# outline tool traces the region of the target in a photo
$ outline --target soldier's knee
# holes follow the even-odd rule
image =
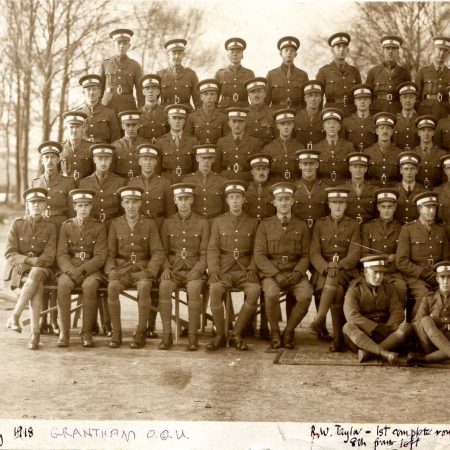
[[[117,280],[113,280],[108,283],[108,300],[110,300],[111,296],[118,296],[122,290],[122,284]]]
[[[247,297],[251,297],[254,298],[255,302],[255,303],[259,296],[261,291],[261,287],[257,284],[255,283],[254,283],[247,285],[244,291],[245,291]]]
[[[359,330],[357,326],[356,325],[352,323],[346,322],[343,327],[343,333],[350,337],[351,335]]]
[[[187,293],[189,297],[198,297],[201,295],[203,288],[203,282],[200,280],[195,280],[191,281],[188,281],[186,285]]]
[[[412,333],[413,332],[413,328],[412,325],[406,322],[404,322],[398,327],[397,332],[398,332],[406,337]]]
[[[91,294],[96,292],[100,284],[98,280],[93,278],[88,278],[87,278],[83,281],[81,286],[83,291],[88,293]]]
[[[66,290],[66,289],[70,290],[74,287],[75,283],[73,281],[69,276],[65,274],[61,274],[58,278],[57,282],[58,290]]]
[[[213,298],[220,297],[225,293],[226,289],[221,283],[214,283],[210,285],[210,293],[211,299]]]
[[[46,272],[40,268],[36,267],[33,267],[29,273],[28,276],[27,281],[30,281],[30,283],[42,283],[45,281],[46,277]]]
[[[174,289],[173,286],[173,282],[169,280],[162,280],[159,285],[159,291],[160,299],[170,297]]]

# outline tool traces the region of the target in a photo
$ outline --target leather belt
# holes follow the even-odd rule
[[[108,140],[106,138],[104,139],[97,137],[86,137],[85,135],[84,139],[90,142],[95,143],[102,143]]]
[[[64,210],[58,210],[46,209],[43,214],[43,216],[47,217],[56,216],[64,216],[66,215],[66,211]]]
[[[235,259],[237,259],[241,257],[246,256],[252,255],[253,252],[251,251],[241,251],[237,249],[230,251],[224,250],[220,250],[220,253],[223,255],[231,254]]]
[[[128,260],[134,264],[135,263],[141,261],[145,261],[151,259],[146,255],[137,255],[134,253],[132,253],[128,258],[124,258],[122,259]]]
[[[349,99],[347,95],[342,96],[344,97],[338,98],[332,97],[328,97],[327,96],[326,101],[330,103],[342,104],[345,106],[349,105],[348,104],[348,101]]]
[[[161,212],[160,213],[150,212],[148,209],[145,213],[145,216],[152,219],[155,218],[165,217],[165,213]]]
[[[437,93],[439,94],[429,94],[425,95],[425,99],[431,99],[436,100],[440,102],[443,100],[443,94],[441,93]]]
[[[299,256],[297,255],[288,255],[274,254],[270,254],[272,255],[268,255],[269,259],[279,261],[285,264],[289,262],[298,262],[299,260]]]
[[[197,251],[188,251],[185,249],[183,249],[179,251],[169,251],[169,255],[179,255],[182,259],[186,259],[188,257],[195,257],[199,256],[199,252]]]
[[[133,93],[133,89],[131,87],[127,86],[122,86],[118,85],[120,86],[110,87],[106,88],[105,91],[107,92],[111,92],[119,94],[119,95],[124,94],[131,94]]]
[[[393,94],[391,93],[387,94],[378,94],[376,95],[376,99],[380,99],[384,100],[393,101],[394,99]]]
[[[84,252],[74,252],[72,255],[73,257],[81,259],[83,261],[91,259],[92,255],[90,253]]]

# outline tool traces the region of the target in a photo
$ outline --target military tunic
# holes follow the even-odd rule
[[[361,193],[357,192],[354,185],[350,179],[340,186],[350,190],[347,200],[347,206],[345,212],[346,216],[358,221],[360,224],[371,220],[375,214],[375,192],[378,187],[370,182],[366,181],[361,185]]]
[[[267,81],[265,102],[274,110],[282,108],[294,108],[298,110],[302,107],[303,99],[303,92],[302,85],[309,80],[306,72],[292,65],[291,66],[291,72],[288,79],[288,66],[282,62],[281,66],[269,71],[266,77]]]
[[[353,143],[355,151],[362,151],[373,144],[377,141],[377,136],[375,132],[375,124],[373,116],[369,116],[365,118],[361,118],[355,113],[343,120],[340,135],[343,139],[347,140]]]
[[[329,213],[327,195],[325,189],[330,186],[325,181],[317,179],[311,184],[309,184],[301,179],[296,184],[296,190],[294,194],[294,204],[292,209],[292,213],[299,218],[307,223],[310,229],[312,229],[314,223],[320,218],[325,216]]]
[[[415,126],[415,121],[419,115],[414,111],[412,118],[408,119],[401,113],[397,114],[397,121],[395,127],[394,125],[393,143],[403,151],[407,146],[411,150],[419,144],[419,138],[417,134],[417,130]]]
[[[419,213],[416,205],[414,201],[415,196],[427,190],[419,183],[417,181],[414,185],[414,187],[409,194],[405,189],[401,182],[393,186],[399,193],[396,210],[393,217],[401,223],[407,223],[411,222],[419,217]]]
[[[347,160],[348,154],[354,151],[353,144],[339,137],[333,149],[325,138],[313,146],[314,150],[320,152],[319,159],[319,177],[329,179],[332,185],[342,182],[343,179],[348,178],[349,174]]]
[[[435,130],[435,134],[433,139],[436,146],[440,147],[444,149],[448,152],[450,151],[450,116],[442,118],[438,122]]]
[[[325,133],[323,130],[323,122],[320,116],[320,111],[314,114],[312,118],[309,115],[305,108],[298,112],[295,118],[295,138],[297,139],[305,145],[310,144],[310,143],[315,144],[319,142],[325,138]]]
[[[271,177],[273,181],[284,181],[300,177],[301,174],[298,163],[298,158],[295,152],[304,148],[304,146],[301,142],[294,139],[289,139],[285,141],[280,138],[277,138],[264,147],[263,152],[272,156],[271,173]]]
[[[63,149],[60,156],[61,171],[64,176],[72,178],[75,180],[75,185],[78,185],[80,179],[85,177],[93,172],[95,168],[92,158],[92,154],[90,150],[91,142],[84,140],[82,140],[75,145],[68,141],[63,142]]]
[[[247,90],[244,83],[247,80],[256,76],[252,70],[240,66],[237,68],[230,66],[217,70],[214,78],[220,83],[220,96],[218,104],[218,107],[222,108],[235,107],[249,107]]]
[[[216,144],[219,138],[220,138],[229,132],[228,121],[227,115],[220,110],[216,108],[209,114],[207,115],[203,108],[199,108],[188,115],[184,129],[188,133],[195,137],[199,142],[201,144],[205,143]]]
[[[446,154],[446,151],[440,148],[433,147],[428,150],[426,155],[420,145],[412,150],[420,155],[421,159],[418,173],[416,177],[417,181],[424,185],[425,189],[430,189],[442,183],[442,171],[440,158]]]
[[[374,99],[371,105],[371,111],[373,115],[379,112],[388,112],[396,114],[400,112],[402,108],[398,98],[397,89],[398,85],[411,80],[411,76],[408,70],[396,63],[392,68],[383,63],[370,69],[367,75],[366,81],[365,83],[372,87]]]
[[[258,138],[262,143],[264,145],[268,143],[274,139],[274,122],[271,109],[266,106],[259,106],[250,105],[249,111],[247,115],[246,126],[246,132],[251,136]]]
[[[192,110],[191,97],[194,108],[198,108],[201,106],[201,102],[197,86],[199,81],[196,72],[190,68],[184,67],[176,68],[176,74],[172,68],[166,68],[161,70],[157,73],[161,78],[161,106],[164,108],[171,104],[183,104],[188,105]]]
[[[390,186],[400,179],[399,168],[399,160],[398,156],[402,150],[391,143],[388,149],[383,153],[378,143],[376,143],[364,150],[364,153],[370,156],[369,168],[367,174],[368,178],[380,186]]]
[[[6,261],[4,271],[4,277],[5,285],[7,285],[12,289],[19,287],[25,274],[19,274],[17,270],[17,265],[25,263],[26,257],[37,257],[37,262],[35,266],[31,268],[29,273],[35,272],[41,272],[42,279],[52,276],[51,268],[55,261],[57,232],[54,224],[47,219],[43,218],[33,223],[30,217],[26,216],[21,218],[16,218],[12,223],[8,235],[5,251],[5,257]]]
[[[212,172],[205,176],[198,172],[188,175],[182,179],[182,183],[189,183],[194,185],[194,201],[192,205],[192,211],[203,218],[212,219],[218,216],[224,212],[226,208],[223,190],[223,184],[226,180],[224,177]]]
[[[87,117],[85,124],[85,130],[83,138],[92,143],[111,143],[121,138],[121,131],[116,111],[114,109],[104,106],[99,102],[91,108],[85,103],[75,110],[85,113]]]
[[[138,136],[133,140],[124,137],[112,143],[115,149],[115,155],[113,171],[119,176],[130,179],[140,174],[141,168],[138,163],[139,155],[137,150],[136,150],[139,145],[149,143],[149,141]]]
[[[139,136],[144,139],[153,143],[155,143],[156,139],[166,134],[169,130],[169,126],[167,120],[167,116],[163,107],[158,103],[154,108],[150,109],[144,105],[140,110],[142,113],[140,117],[141,128],[139,130]]]
[[[122,111],[131,110],[136,110],[137,107],[141,107],[144,103],[144,98],[139,81],[142,76],[142,70],[140,64],[127,56],[123,57],[114,56],[106,59],[102,62],[99,72],[101,78],[102,104],[115,110],[117,114]],[[136,92],[137,106],[135,97],[133,95],[133,86]]]
[[[250,217],[257,218],[259,221],[266,218],[270,217],[276,213],[275,207],[273,204],[273,196],[270,188],[271,182],[260,184],[252,180],[249,184],[245,194],[246,201],[243,206],[244,212],[248,214]]]
[[[439,204],[437,214],[438,219],[448,225],[450,225],[450,184],[448,181],[440,185],[433,190],[438,193],[438,200]]]

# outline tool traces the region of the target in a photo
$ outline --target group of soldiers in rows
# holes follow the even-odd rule
[[[38,146],[44,173],[33,181],[33,187],[24,193],[28,215],[13,222],[7,244],[6,280],[12,289],[21,288],[16,307],[7,326],[20,332],[19,318],[27,303],[31,304],[32,328],[31,348],[38,348],[44,282],[57,274],[60,335],[57,346],[69,346],[71,292],[74,286],[83,287],[83,346],[92,347],[98,288],[106,278],[112,330],[110,348],[122,345],[119,294],[132,286],[138,290],[139,321],[131,346],[143,348],[152,304],[150,289],[158,285],[163,334],[160,349],[172,347],[172,294],[178,287],[187,287],[189,318],[189,350],[198,349],[198,332],[205,283],[208,287],[216,337],[208,346],[212,350],[226,346],[223,296],[231,287],[245,291],[245,299],[234,326],[232,342],[238,349],[247,349],[242,330],[254,315],[259,297],[264,298],[272,348],[295,347],[295,329],[307,313],[313,293],[318,311],[308,330],[321,338],[329,336],[324,322],[330,309],[333,326],[333,351],[341,351],[345,344],[360,351],[361,362],[374,354],[393,364],[399,357],[394,351],[412,331],[404,318],[408,295],[415,303],[409,314],[426,355],[410,355],[410,361],[450,358],[447,321],[449,272],[448,251],[449,195],[450,157],[448,153],[449,118],[442,118],[450,77],[445,63],[450,47],[450,38],[434,38],[433,64],[420,70],[415,84],[397,62],[401,39],[392,35],[381,39],[385,62],[369,72],[366,84],[362,84],[358,70],[345,62],[351,36],[339,32],[328,39],[335,61],[320,70],[315,81],[293,65],[300,43],[295,37],[284,37],[277,43],[284,63],[262,79],[240,65],[246,41],[234,37],[225,43],[231,66],[217,72],[216,78],[198,82],[194,72],[181,66],[187,41],[177,38],[166,43],[170,68],[141,77],[139,64],[126,56],[132,31],[120,29],[111,33],[118,54],[102,63],[101,75],[89,74],[79,79],[86,99],[82,107],[63,114],[69,138],[63,145],[49,140]],[[285,292],[292,303],[284,332],[279,329],[279,292]],[[144,96],[142,109],[136,109],[133,86],[139,103]],[[124,135],[120,139],[117,112]],[[327,108],[321,109],[325,94]]]

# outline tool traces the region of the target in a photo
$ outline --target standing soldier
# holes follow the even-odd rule
[[[209,227],[207,221],[191,211],[193,200],[194,186],[187,183],[179,183],[171,186],[178,212],[165,220],[161,230],[161,239],[166,255],[166,260],[163,267],[159,289],[159,299],[160,311],[163,328],[163,338],[158,348],[165,350],[170,348],[173,342],[171,325],[172,315],[172,294],[177,288],[185,287],[187,291],[188,312],[189,322],[188,331],[189,343],[188,350],[194,351],[198,349],[198,332],[203,302],[202,293],[206,278],[206,257],[209,235]]]
[[[211,225],[212,219],[222,214],[225,210],[225,204],[223,192],[223,183],[227,180],[223,177],[213,172],[212,167],[216,157],[216,146],[212,144],[203,144],[192,147],[193,149],[198,167],[196,172],[183,178],[183,183],[187,183],[194,186],[192,211],[203,218],[207,218]]]
[[[415,200],[419,213],[419,219],[404,225],[399,236],[396,258],[397,267],[405,276],[408,289],[414,300],[414,306],[412,312],[413,319],[422,300],[428,293],[437,287],[436,278],[432,268],[437,261],[441,261],[448,258],[449,254],[448,240],[443,226],[434,223],[438,202],[436,192],[427,191],[416,196]]]
[[[229,38],[225,43],[225,48],[227,52],[227,57],[229,61],[229,65],[223,69],[219,69],[215,74],[215,78],[220,85],[220,98],[218,106],[221,108],[236,107],[248,107],[248,102],[247,91],[244,85],[245,81],[256,76],[253,71],[242,66],[241,63],[246,45],[246,41],[238,37]]]
[[[5,256],[6,262],[4,274],[5,285],[11,290],[20,289],[20,293],[11,316],[7,322],[7,327],[21,334],[20,317],[25,308],[29,303],[31,320],[31,340],[28,346],[29,349],[37,350],[39,346],[40,334],[39,320],[42,309],[44,283],[53,277],[51,268],[55,259],[57,234],[55,225],[43,216],[46,206],[47,190],[39,187],[26,190],[23,195],[26,205],[26,212],[25,217],[16,219],[12,222],[6,245]]]
[[[439,205],[438,210],[438,216],[439,220],[443,222],[447,225],[450,225],[450,154],[441,157],[441,166],[446,177],[447,177],[447,181],[443,182],[441,185],[437,186],[435,190],[438,194]]]
[[[382,46],[383,58],[383,63],[370,69],[367,75],[366,84],[370,86],[373,92],[375,98],[371,106],[371,113],[375,114],[379,112],[390,112],[396,114],[401,111],[401,106],[397,96],[397,86],[402,83],[411,81],[411,76],[408,70],[398,64],[399,54],[399,50],[403,43],[403,39],[397,36],[391,35],[381,37],[380,42]]]
[[[118,29],[111,32],[109,36],[114,42],[115,52],[114,56],[106,59],[102,62],[99,74],[101,78],[101,85],[102,101],[103,105],[113,108],[117,114],[126,110],[134,110],[144,104],[144,100],[139,81],[142,75],[142,70],[140,64],[136,61],[128,57],[127,53],[131,45],[130,40],[134,33],[130,30],[126,29]],[[136,99],[133,95],[133,86],[136,92]]]
[[[358,359],[361,364],[375,355],[390,364],[398,364],[398,353],[393,351],[399,348],[411,332],[412,328],[410,324],[404,322],[405,314],[396,292],[392,285],[384,280],[384,274],[386,270],[386,257],[381,255],[361,257],[364,274],[355,280],[350,286],[345,296],[344,311],[347,322],[343,328],[343,333],[350,348],[358,353]]]
[[[188,107],[181,104],[175,104],[166,107],[166,112],[170,128],[170,132],[160,137],[156,140],[155,145],[161,149],[161,161],[162,175],[169,179],[170,183],[175,183],[180,182],[184,174],[191,173],[193,166],[193,148],[197,143],[197,139],[183,131],[187,115]]]
[[[242,333],[246,324],[252,318],[257,307],[257,303],[260,293],[259,279],[253,257],[253,250],[258,223],[257,219],[251,218],[242,211],[247,183],[240,180],[231,180],[224,183],[224,194],[229,207],[229,211],[213,220],[210,238],[207,253],[207,262],[209,277],[211,309],[217,337],[206,346],[210,350],[226,347],[225,332],[225,323],[223,297],[227,290],[234,288],[242,289],[245,293],[244,302],[235,324],[233,344],[239,350],[247,350],[247,346],[242,337]]]
[[[370,86],[361,84],[353,87],[351,92],[356,108],[356,112],[343,120],[340,136],[345,139],[353,143],[355,151],[361,152],[366,148],[375,143],[377,139],[376,136],[374,119],[370,112],[370,107],[372,99],[372,90]]]
[[[60,158],[61,164],[61,171],[63,175],[74,179],[76,185],[79,183],[79,179],[84,177],[92,173],[94,169],[90,149],[91,143],[83,138],[83,132],[85,128],[85,121],[87,117],[83,112],[76,112],[68,111],[63,114],[64,124],[69,135],[67,140],[62,143],[62,150]]]
[[[101,76],[94,74],[87,74],[79,79],[79,83],[82,87],[85,101],[81,106],[76,109],[77,112],[82,112],[87,115],[83,138],[92,143],[110,143],[118,140],[121,136],[120,128],[116,111],[101,104]]]
[[[123,137],[112,144],[115,149],[114,172],[121,177],[131,179],[140,174],[140,168],[138,162],[138,156],[137,147],[142,144],[148,143],[148,141],[138,135],[138,131],[141,125],[140,120],[142,113],[141,111],[122,111],[119,115],[124,133]]]
[[[303,84],[308,81],[308,76],[306,72],[298,68],[294,65],[294,61],[301,43],[298,38],[291,36],[286,36],[279,39],[277,44],[282,60],[281,66],[269,71],[267,75],[267,87],[266,104],[274,110],[284,108],[294,108],[298,110],[302,107],[303,94],[302,89]]]
[[[113,330],[109,347],[116,348],[122,344],[121,312],[119,296],[122,291],[132,287],[137,289],[138,297],[138,325],[133,340],[130,344],[131,348],[137,349],[145,346],[147,323],[151,306],[150,290],[155,283],[165,258],[157,227],[154,221],[140,215],[139,210],[141,206],[142,189],[137,187],[123,187],[116,192],[121,199],[121,204],[125,212],[124,215],[112,221],[108,237],[108,255],[104,269],[108,279],[108,303]]]
[[[351,280],[358,275],[357,265],[360,258],[360,231],[359,224],[354,220],[344,215],[347,203],[348,190],[340,188],[327,188],[328,203],[330,210],[330,215],[320,219],[314,225],[310,249],[310,258],[313,269],[311,280],[314,286],[314,296],[321,298],[317,314],[310,326],[310,331],[315,335],[319,335],[325,326],[327,312],[330,308],[333,328],[333,343],[329,351],[338,352],[343,350],[343,341],[342,330],[345,320],[343,310],[344,294]]]
[[[227,116],[221,109],[217,108],[217,103],[219,95],[219,83],[214,79],[208,79],[198,82],[198,88],[200,93],[201,107],[190,113],[187,118],[185,127],[185,131],[193,136],[201,143],[216,144],[219,138],[225,135],[228,130],[227,120]]]
[[[155,74],[148,74],[143,76],[140,80],[145,102],[140,110],[142,113],[140,119],[141,126],[139,129],[139,136],[154,143],[155,143],[156,139],[165,134],[166,134],[169,128],[168,126],[166,114],[164,109],[158,101],[161,91],[161,78]]]
[[[299,150],[304,148],[304,145],[293,137],[296,111],[295,109],[282,109],[276,111],[273,115],[279,133],[279,137],[275,139],[264,147],[264,152],[268,154],[272,157],[271,175],[273,181],[288,180],[299,177],[298,163],[296,153]]]
[[[303,92],[303,97],[306,107],[297,112],[295,119],[295,136],[300,142],[310,146],[322,140],[325,136],[320,112],[323,99],[323,88],[317,80],[309,80],[302,86]]]
[[[394,218],[402,223],[408,223],[418,218],[419,214],[414,200],[415,196],[427,190],[420,183],[416,182],[416,178],[421,161],[420,155],[414,152],[402,152],[399,156],[399,162],[401,178],[401,182],[394,186],[397,190],[399,194],[397,201],[397,205]]]
[[[439,147],[444,148],[448,153],[450,150],[450,108],[449,110],[449,114],[438,121],[436,128],[434,139],[435,144]],[[450,105],[450,83],[447,87],[447,94],[449,102],[447,106]]]
[[[433,143],[433,138],[437,121],[435,117],[431,116],[422,116],[417,118],[415,123],[420,141],[419,145],[414,150],[421,158],[417,179],[426,189],[433,188],[442,182],[441,164],[440,160],[446,153],[444,149],[436,147]]]
[[[163,108],[173,104],[184,104],[190,112],[193,106],[198,109],[201,105],[198,90],[198,78],[196,72],[190,68],[184,67],[182,64],[185,54],[185,50],[187,43],[186,39],[179,38],[168,40],[164,45],[168,58],[168,67],[159,71],[158,74],[161,79],[161,104]]]
[[[333,57],[333,61],[319,69],[316,79],[321,82],[325,89],[326,102],[325,106],[328,108],[333,107],[341,109],[343,113],[343,117],[347,117],[354,112],[355,108],[350,102],[351,94],[351,90],[354,85],[361,84],[361,78],[359,70],[355,67],[350,65],[345,61],[349,51],[349,46],[351,39],[350,35],[344,32],[338,32],[329,37],[328,41]]]
[[[262,221],[258,228],[255,240],[254,258],[262,279],[262,287],[265,299],[265,308],[271,331],[271,348],[277,348],[283,346],[292,350],[295,346],[295,329],[307,314],[312,296],[313,290],[306,275],[309,265],[309,256],[310,234],[306,223],[292,215],[293,198],[295,187],[292,183],[286,182],[275,183],[271,188],[274,199],[274,204],[277,211],[275,215]],[[279,326],[279,307],[280,289],[295,295],[296,303],[288,318],[285,330],[281,337]]]
[[[80,188],[83,189],[93,190],[96,194],[93,199],[93,203],[91,213],[91,217],[104,222],[108,230],[113,218],[120,216],[120,201],[117,195],[117,190],[127,184],[125,179],[111,172],[111,167],[114,156],[114,147],[109,144],[94,144],[91,148],[92,156],[95,167],[95,172],[89,176],[80,180]]]
[[[399,300],[404,309],[406,305],[407,286],[404,278],[397,268],[396,263],[396,256],[398,239],[402,226],[394,217],[399,193],[396,189],[384,188],[376,190],[376,195],[377,209],[379,213],[379,218],[373,220],[363,224],[361,234],[362,238],[361,257],[386,254],[387,258],[385,265],[387,271],[384,278],[393,284]]]
[[[70,340],[70,321],[71,297],[72,289],[76,286],[80,286],[83,294],[82,309],[83,313],[82,338],[83,347],[94,347],[92,336],[97,310],[97,291],[104,279],[102,269],[105,263],[107,254],[107,238],[105,225],[99,221],[90,217],[93,198],[96,192],[83,189],[77,189],[70,192],[76,213],[76,217],[68,220],[62,224],[59,235],[57,251],[57,263],[61,272],[57,282],[58,287],[57,300],[60,323],[60,334],[57,347],[68,347]]]
[[[371,156],[368,173],[368,178],[382,187],[392,185],[399,179],[399,167],[398,162],[401,149],[391,142],[391,140],[396,122],[396,116],[390,113],[381,112],[376,114],[374,118],[376,128],[375,128],[378,139],[376,143],[365,149],[365,154]]]
[[[244,84],[247,90],[250,107],[248,113],[246,125],[249,134],[261,140],[264,145],[273,140],[274,135],[272,111],[269,107],[264,104],[264,100],[266,95],[266,86],[267,80],[261,76],[247,80]]]
[[[221,158],[222,171],[222,175],[227,178],[236,178],[248,181],[251,179],[250,170],[247,159],[250,155],[260,152],[262,143],[259,139],[249,135],[246,129],[246,123],[248,110],[243,108],[231,107],[226,110],[228,117],[228,124],[231,131],[225,136],[219,139],[217,143],[217,154],[216,158]]]
[[[334,185],[342,182],[347,176],[348,172],[347,159],[349,154],[354,150],[351,142],[347,141],[339,136],[343,114],[341,110],[333,108],[325,108],[320,113],[326,138],[314,145],[314,150],[319,151],[319,177],[328,179],[330,183]]]
[[[414,108],[417,97],[418,87],[414,82],[406,82],[398,85],[398,94],[402,108],[401,112],[397,114],[397,121],[394,128],[393,143],[402,150],[408,151],[415,147],[419,142],[415,122],[418,116],[418,115]]]

